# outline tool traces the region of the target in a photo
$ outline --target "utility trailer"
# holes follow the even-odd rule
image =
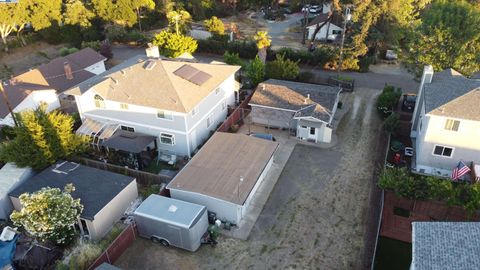
[[[208,227],[207,207],[203,206],[170,198],[153,194],[148,197],[134,212],[134,218],[138,229],[139,235],[166,246],[170,245],[188,250],[193,252],[197,250],[201,244],[202,238],[207,231]]]

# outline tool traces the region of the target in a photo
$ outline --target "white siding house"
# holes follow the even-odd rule
[[[105,71],[104,61],[107,59],[90,48],[86,48],[75,53],[54,59],[48,63],[14,77],[7,81],[2,82],[7,100],[0,94],[0,125],[6,125],[13,126],[14,122],[7,105],[7,102],[14,114],[29,109],[34,109],[43,103],[47,105],[47,111],[51,111],[60,107],[59,96],[63,96],[64,91],[96,75]]]
[[[424,70],[412,122],[411,137],[414,143],[415,151],[413,162],[413,170],[422,173],[446,177],[450,176],[453,169],[462,160],[468,167],[473,163],[480,164],[480,80],[468,79],[451,68],[435,74],[431,66],[427,66]]]
[[[341,18],[335,14],[334,14],[332,19],[320,28],[320,29],[315,36],[315,40],[324,40],[333,41],[340,37],[343,31]],[[323,13],[314,18],[306,27],[308,32],[308,40],[312,40],[313,35],[317,27],[322,25],[328,18],[329,14]]]
[[[220,64],[210,64],[186,62],[147,57],[139,55],[130,59],[106,72],[92,78],[72,89],[67,92],[74,95],[79,113],[82,120],[90,119],[128,131],[157,137],[156,144],[159,152],[185,156],[189,156],[215,131],[217,127],[227,117],[227,107],[235,104],[239,84],[235,80],[235,74],[239,67]],[[198,76],[192,79],[187,76]]]

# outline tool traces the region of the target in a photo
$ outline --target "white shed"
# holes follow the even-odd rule
[[[247,214],[249,206],[256,191],[261,184],[273,162],[273,155],[278,147],[278,143],[241,134],[235,134],[216,132],[194,157],[167,186],[172,198],[206,206],[208,210],[216,213],[217,218],[231,222],[238,225],[241,219]]]
[[[33,170],[30,168],[20,168],[12,163],[6,163],[3,168],[0,169],[0,219],[8,219],[10,214],[13,210],[13,206],[10,199],[8,194],[19,185],[29,178],[33,175]]]

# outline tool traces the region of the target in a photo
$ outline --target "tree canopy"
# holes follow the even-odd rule
[[[211,18],[204,21],[206,29],[210,32],[216,34],[220,35],[224,35],[225,31],[224,23],[219,19],[215,16],[212,16]]]
[[[198,46],[197,41],[190,37],[179,34],[166,31],[162,31],[153,38],[153,44],[158,46],[160,51],[161,55],[174,58],[179,56],[184,53],[188,53],[193,54],[196,50]]]
[[[172,10],[167,13],[166,16],[168,20],[170,28],[173,31],[178,35],[179,34],[185,34],[189,27],[192,19],[190,14],[187,11],[183,10],[177,10],[179,11]]]
[[[74,226],[83,210],[83,206],[79,199],[73,199],[71,193],[75,190],[73,184],[68,184],[63,191],[57,188],[44,188],[31,194],[25,193],[18,197],[23,208],[19,211],[15,211],[11,214],[10,218],[16,225],[21,226],[29,233],[33,236],[42,241],[50,240],[59,245],[63,246],[72,242],[74,235]]]
[[[27,110],[16,115],[19,126],[13,128],[15,138],[0,145],[0,160],[6,162],[12,162],[21,167],[31,167],[34,169],[42,169],[55,162],[60,159],[65,159],[84,150],[86,140],[72,132],[74,121],[72,117],[57,111],[46,113],[44,104],[35,110]]]
[[[411,43],[411,53],[409,61],[417,68],[419,73],[423,65],[429,64],[433,66],[435,70],[442,70],[448,68],[453,68],[462,73],[468,75],[480,70],[480,9],[476,8],[472,5],[465,1],[453,1],[439,0],[434,2],[430,8],[426,10],[423,16],[422,24],[417,27],[417,31]]]

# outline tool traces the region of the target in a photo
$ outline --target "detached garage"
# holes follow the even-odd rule
[[[206,206],[209,211],[215,212],[218,218],[238,225],[242,217],[246,215],[248,207],[255,192],[268,172],[273,162],[273,155],[278,147],[278,143],[241,134],[222,133],[216,132],[194,157],[167,186],[172,198]]]

